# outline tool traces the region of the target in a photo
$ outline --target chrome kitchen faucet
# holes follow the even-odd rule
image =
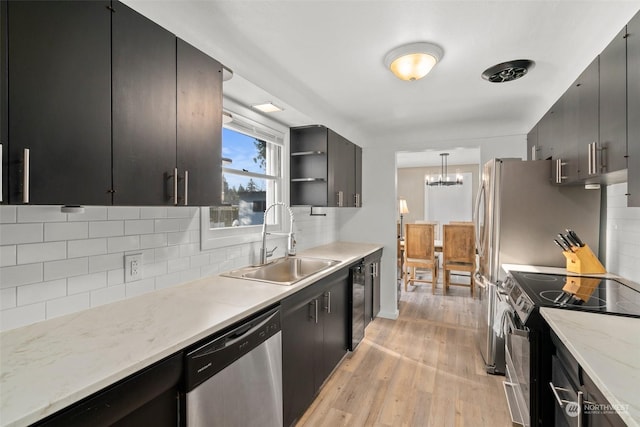
[[[277,246],[269,251],[266,247],[266,235],[285,235],[288,237],[287,242],[287,255],[292,256],[296,255],[295,245],[296,245],[293,226],[294,222],[294,216],[290,207],[286,204],[282,202],[276,202],[267,207],[264,213],[262,233],[262,244],[260,252],[260,265],[266,265],[268,257],[272,256]],[[288,211],[290,218],[290,227],[288,233],[267,232],[267,212],[276,205],[284,206]]]

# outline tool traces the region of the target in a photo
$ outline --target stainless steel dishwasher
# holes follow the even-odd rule
[[[208,427],[214,426],[235,427],[258,426],[262,427],[283,426],[282,387],[282,347],[280,309],[276,307],[263,312],[232,326],[229,330],[213,336],[209,339],[189,350],[186,355],[186,426],[191,427],[197,426]]]

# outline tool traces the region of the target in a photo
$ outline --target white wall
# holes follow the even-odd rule
[[[606,208],[606,266],[607,271],[622,276],[640,284],[640,207],[626,207],[627,202],[625,194],[627,187],[626,183],[612,185],[607,187]]]
[[[259,251],[259,243],[236,245],[205,251],[200,250],[200,209],[185,207],[87,207],[85,214],[62,214],[59,206],[0,206],[0,329],[5,330],[131,297],[165,287],[176,285],[250,264],[256,258]],[[331,242],[337,240],[336,209],[323,209],[327,216],[309,216],[309,209],[294,208],[296,236],[299,250]],[[143,280],[124,284],[124,255],[130,253],[143,253]],[[283,241],[275,255],[282,256],[286,247]]]

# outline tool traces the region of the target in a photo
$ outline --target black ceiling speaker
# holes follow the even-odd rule
[[[488,68],[482,74],[482,78],[494,83],[499,83],[511,81],[518,79],[527,74],[529,70],[533,68],[535,64],[534,61],[528,60],[513,60],[507,62],[501,63]]]

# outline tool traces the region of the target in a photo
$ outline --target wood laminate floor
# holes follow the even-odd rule
[[[319,426],[452,426],[489,427],[512,426],[502,384],[504,377],[486,374],[476,342],[480,301],[471,298],[467,287],[451,287],[447,296],[443,296],[441,283],[433,296],[430,284],[423,284],[402,293],[399,318],[395,320],[377,318],[368,326],[365,338],[354,352],[347,355],[329,378],[312,404],[297,424],[298,427]]]

